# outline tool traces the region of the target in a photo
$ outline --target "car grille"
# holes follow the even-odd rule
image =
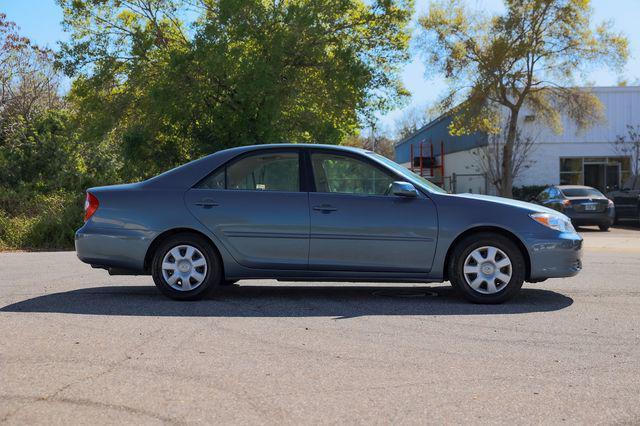
[[[580,259],[577,259],[579,260],[574,261],[571,266],[570,269],[575,272],[581,271],[582,267],[582,263]]]

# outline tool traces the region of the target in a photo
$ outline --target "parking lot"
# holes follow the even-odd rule
[[[605,233],[585,230],[584,272],[574,278],[525,285],[520,296],[510,303],[496,306],[471,305],[456,296],[448,285],[318,284],[248,281],[225,289],[206,301],[181,303],[165,299],[156,290],[149,277],[111,277],[78,261],[73,252],[31,253],[0,253],[0,423],[86,423],[91,419],[100,423],[259,423],[274,424],[315,423],[488,423],[640,423],[640,229],[630,227]]]

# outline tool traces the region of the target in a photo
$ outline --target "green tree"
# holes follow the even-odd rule
[[[25,187],[45,192],[69,187],[77,177],[82,166],[82,160],[69,127],[69,114],[65,109],[64,100],[59,94],[59,73],[54,69],[53,52],[34,45],[26,38],[19,35],[16,25],[0,15],[0,187],[16,190]]]
[[[602,119],[602,106],[597,97],[587,89],[577,88],[576,78],[592,67],[602,65],[616,69],[624,64],[628,55],[628,42],[622,35],[613,33],[609,21],[594,27],[589,0],[505,0],[505,13],[487,16],[468,10],[460,0],[450,0],[445,2],[431,4],[429,12],[420,19],[421,34],[421,47],[430,65],[444,74],[449,83],[449,91],[439,104],[440,111],[453,114],[450,134],[468,134],[479,130],[497,134],[501,127],[501,112],[506,111],[506,137],[500,153],[501,170],[497,186],[502,196],[512,197],[514,146],[518,131],[518,116],[525,109],[530,111],[558,132],[562,131],[561,114],[565,114],[575,122],[581,130]]]
[[[189,159],[232,146],[286,141],[337,143],[356,131],[360,122],[376,108],[393,108],[406,94],[399,81],[399,67],[407,58],[408,33],[406,27],[412,7],[410,2],[385,0],[366,2],[359,0],[199,0],[195,1],[163,0],[59,0],[65,11],[65,25],[71,33],[71,40],[63,45],[60,61],[67,73],[77,76],[70,98],[79,115],[81,138],[122,153],[121,169],[126,178],[144,177]]]

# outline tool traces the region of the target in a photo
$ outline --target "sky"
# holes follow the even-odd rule
[[[583,83],[604,86],[616,85],[621,78],[631,83],[640,82],[640,0],[591,0],[594,11],[594,22],[598,23],[604,20],[613,20],[614,30],[625,34],[630,42],[630,57],[624,71],[619,75],[606,70],[597,70],[589,74]],[[8,19],[17,23],[21,33],[40,45],[56,49],[58,41],[67,39],[67,35],[61,27],[62,15],[61,9],[54,0],[0,0],[0,12],[6,13]],[[425,78],[425,67],[416,48],[411,48],[411,60],[403,68],[402,79],[411,96],[404,107],[379,116],[379,127],[383,132],[392,133],[397,122],[407,110],[427,110],[446,90],[445,82],[438,75]],[[503,0],[467,0],[472,8],[488,11],[501,11]],[[430,0],[415,0],[416,9],[412,25],[415,30],[417,17],[426,13]]]

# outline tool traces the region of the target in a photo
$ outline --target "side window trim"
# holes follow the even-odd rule
[[[301,169],[300,177],[301,179],[301,190],[308,193],[311,192],[316,192],[315,180],[313,174],[313,170],[311,160],[311,156],[310,149],[300,149],[301,159],[300,165]]]
[[[293,153],[298,155],[298,169],[299,191],[266,191],[269,192],[289,192],[293,193],[302,192],[308,192],[308,179],[306,175],[305,159],[306,155],[303,149],[299,148],[260,148],[255,150],[244,152],[230,159],[225,163],[219,166],[210,173],[193,185],[191,189],[206,189],[226,191],[237,191],[228,187],[228,168],[235,163],[253,155],[258,155],[262,153]],[[218,189],[206,188],[202,188],[201,184],[211,177],[222,171],[220,170],[224,170],[224,188]],[[248,192],[254,191],[261,192],[265,191],[255,189],[253,190],[236,190]]]

